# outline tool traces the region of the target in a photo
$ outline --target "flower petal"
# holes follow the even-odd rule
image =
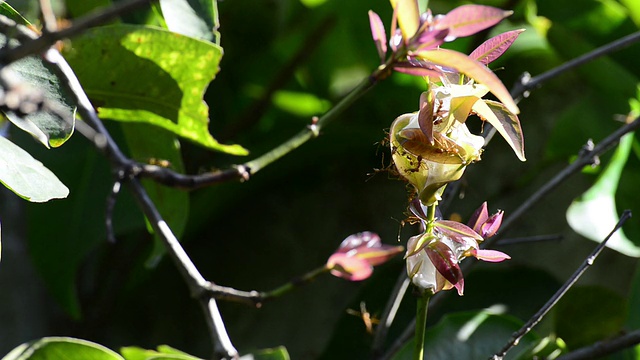
[[[482,230],[482,226],[488,219],[488,208],[486,200],[472,215],[468,223],[469,227],[470,227],[476,232],[481,234]]]
[[[500,210],[500,211],[493,215],[481,226],[482,228],[481,234],[483,238],[487,239],[495,235],[500,228],[504,212]]]
[[[386,262],[393,257],[400,253],[404,251],[404,247],[400,246],[382,245],[375,248],[368,248],[356,249],[353,251],[358,251],[352,256],[363,260],[372,266],[376,266],[382,264]]]
[[[356,249],[360,247],[364,248],[369,247],[381,247],[381,238],[375,233],[366,231],[359,233],[353,234],[344,239],[341,243],[336,253],[346,253],[352,250]]]

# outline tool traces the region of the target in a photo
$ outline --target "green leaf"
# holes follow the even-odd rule
[[[125,360],[201,360],[201,359],[166,345],[159,345],[157,351],[144,349],[139,347],[124,347],[120,349],[121,354],[124,356]]]
[[[2,360],[49,360],[53,359],[76,360],[124,360],[121,356],[109,349],[101,345],[84,340],[65,337],[47,337],[28,343],[23,344],[19,346],[6,355]]]
[[[0,14],[5,16],[15,21],[19,24],[26,25],[30,25],[30,23],[17,11],[6,2],[3,1],[0,5]]]
[[[302,117],[308,117],[324,113],[331,107],[331,103],[329,101],[319,98],[312,94],[299,92],[281,90],[275,92],[272,100],[275,106],[292,114]]]
[[[31,202],[45,202],[57,198],[64,198],[68,196],[69,190],[55,175],[39,161],[35,159],[27,152],[4,137],[0,137],[0,182],[19,196]]]
[[[463,74],[488,87],[493,94],[498,98],[511,113],[518,114],[519,110],[509,92],[497,76],[481,63],[471,58],[466,55],[456,51],[445,49],[439,49],[435,50],[416,51],[415,55],[437,65],[452,68]]]
[[[622,171],[629,155],[633,142],[633,132],[622,137],[619,145],[609,164],[596,181],[594,185],[580,197],[574,200],[567,210],[566,214],[567,220],[572,229],[584,237],[597,242],[601,242],[615,226],[619,220],[615,202],[615,195]],[[612,235],[606,246],[630,257],[640,257],[640,248],[625,236],[624,231],[620,229]]]
[[[420,15],[418,7],[418,0],[391,0],[391,3],[397,13],[398,23],[405,41],[407,41],[415,35],[419,27],[419,19]]]
[[[217,142],[208,132],[208,108],[202,99],[206,88],[217,72],[223,49],[216,45],[157,28],[129,25],[113,25],[91,29],[75,40],[65,54],[89,96],[98,107],[100,117],[126,122],[145,122],[164,128],[178,135],[211,149],[236,155],[246,155],[247,151],[239,145],[224,145]]]
[[[5,67],[11,76],[11,81],[17,85],[25,84],[40,92],[46,100],[56,105],[62,110],[64,119],[49,112],[35,112],[24,117],[20,117],[12,112],[5,113],[6,117],[19,128],[32,135],[45,146],[58,147],[68,140],[73,133],[75,117],[75,106],[68,100],[61,87],[58,79],[38,56],[29,56],[16,61]],[[5,15],[20,24],[29,25],[28,21],[6,3],[1,3],[0,8],[0,14]],[[4,34],[0,34],[0,47],[5,46],[7,42],[7,38]],[[17,45],[16,41],[12,40],[11,43]]]
[[[106,7],[112,4],[112,0],[93,0],[89,1],[83,0],[65,0],[65,4],[66,8],[71,15],[75,18],[82,16],[98,9]]]
[[[218,45],[220,40],[218,13],[217,6],[217,1],[213,0],[160,0],[159,4],[168,29],[175,32],[188,36],[213,42]]]
[[[180,149],[180,145],[175,136],[163,129],[146,124],[128,123],[123,123],[122,127],[132,158],[143,163],[154,162],[167,162],[167,167],[178,172],[184,172]],[[143,180],[142,183],[161,214],[176,236],[180,238],[187,222],[189,210],[189,197],[186,191],[160,185],[154,181]],[[161,240],[156,235],[153,249],[147,264],[151,266],[157,263],[166,250]]]
[[[243,356],[238,360],[290,360],[290,357],[285,347],[281,346],[275,348],[260,350]]]
[[[592,344],[597,341],[606,339],[620,333],[626,317],[626,301],[618,293],[603,287],[586,286],[582,287],[574,287],[559,301],[554,310],[555,333],[564,340],[570,349],[575,349]]]
[[[425,332],[425,352],[430,360],[473,359],[486,359],[500,350],[511,336],[513,332],[519,329],[522,323],[514,318],[495,314],[495,310],[485,310],[478,312],[468,312],[445,315],[439,323]],[[537,342],[537,335],[529,333],[522,338],[519,346],[506,355],[505,359],[514,359],[526,352],[528,347]],[[392,359],[396,360],[413,359],[414,341],[412,340],[403,347]]]

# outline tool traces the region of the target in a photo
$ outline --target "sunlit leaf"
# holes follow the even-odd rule
[[[506,32],[491,38],[485,41],[470,54],[469,57],[478,61],[486,65],[497,59],[499,57],[505,52],[524,30],[525,29],[515,30]]]
[[[273,104],[282,110],[301,117],[308,117],[324,113],[331,107],[331,103],[314,95],[309,93],[299,92],[281,90],[275,92],[272,98]]]
[[[124,347],[119,350],[125,360],[201,360],[201,358],[196,357],[166,345],[161,345],[155,350],[149,350],[138,347]]]
[[[251,354],[244,355],[238,360],[290,360],[290,357],[285,347],[281,346],[276,348],[266,349],[260,350],[252,352]]]
[[[404,40],[407,41],[415,35],[419,27],[419,9],[417,0],[389,0],[397,13],[398,25],[400,27]]]
[[[101,345],[89,341],[66,337],[47,337],[38,340],[20,345],[5,356],[2,360],[49,360],[53,359],[76,360],[123,360],[123,358],[115,352]]]
[[[67,197],[69,193],[69,189],[48,169],[39,161],[35,159],[27,152],[4,137],[0,137],[0,182],[15,193],[21,197],[32,202],[44,202],[54,199]]]
[[[506,11],[493,7],[481,5],[462,5],[447,13],[445,17],[436,23],[436,29],[449,29],[448,38],[453,38],[469,36],[494,25],[513,13],[512,11]]]
[[[217,1],[213,0],[159,0],[161,10],[167,26],[169,30],[188,36],[213,42],[219,44],[220,35],[218,31],[219,25],[217,5]]]
[[[503,103],[511,113],[518,114],[519,110],[509,92],[496,75],[485,66],[479,62],[470,58],[466,55],[452,50],[441,49],[429,50],[416,52],[415,55],[426,60],[438,65],[454,69],[463,74],[488,87],[493,94]]]
[[[202,99],[206,88],[217,72],[222,50],[219,46],[157,28],[129,25],[114,25],[90,29],[72,42],[72,47],[66,50],[65,54],[89,96],[98,107],[100,117],[121,121],[144,122],[162,127],[180,136],[212,149],[237,155],[244,155],[248,151],[237,145],[224,145],[217,142],[208,132],[208,108]]]
[[[615,195],[622,171],[629,155],[633,142],[633,132],[622,137],[621,141],[614,155],[593,186],[571,204],[566,213],[567,220],[572,229],[584,237],[597,242],[603,241],[619,220],[618,213],[615,202]],[[625,236],[623,229],[618,229],[607,242],[607,247],[631,257],[640,257],[640,248]]]
[[[451,232],[456,234],[470,237],[480,241],[484,239],[471,228],[463,224],[456,221],[444,220],[439,220],[434,223],[435,227],[442,231],[447,233]]]
[[[504,105],[498,102],[486,100],[474,102],[473,110],[481,119],[490,123],[501,135],[507,142],[514,151],[517,157],[522,161],[526,160],[524,152],[524,138],[518,117],[507,110]]]

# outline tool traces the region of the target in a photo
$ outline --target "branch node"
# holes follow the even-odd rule
[[[250,179],[251,175],[251,168],[245,165],[237,165],[239,166],[235,166],[235,168],[238,173],[240,177],[241,182],[247,181]]]

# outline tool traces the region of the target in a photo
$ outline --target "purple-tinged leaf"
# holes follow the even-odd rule
[[[327,263],[327,268],[330,269],[332,275],[346,279],[350,281],[360,281],[369,277],[373,273],[373,268],[367,261],[341,253],[336,253],[330,257]]]
[[[370,10],[368,13],[369,17],[371,31],[372,33],[372,37],[374,41],[380,58],[383,63],[386,57],[387,47],[387,40],[384,26],[378,14]]]
[[[515,30],[506,32],[491,38],[487,40],[474,50],[469,56],[470,57],[486,65],[487,65],[502,55],[513,43],[525,29]]]
[[[499,262],[510,259],[510,256],[506,254],[499,251],[493,250],[487,250],[481,249],[477,250],[472,248],[471,254],[478,259],[488,262]]]
[[[421,64],[418,62],[410,63],[412,62],[400,62],[393,65],[393,69],[399,72],[415,76],[424,76],[433,77],[437,78],[441,76],[441,72],[435,68],[423,67],[421,66],[428,66]]]
[[[397,11],[394,7],[394,9],[392,17],[391,30],[389,34],[390,38],[389,40],[389,44],[393,52],[397,51],[397,47],[401,44],[402,40],[402,32],[398,29],[397,28]]]
[[[492,215],[482,226],[482,230],[480,233],[482,237],[486,239],[491,237],[495,235],[499,229],[501,225],[504,213],[503,211],[498,211],[497,213]]]
[[[453,240],[459,242],[456,238],[465,237],[469,237],[479,241],[483,240],[482,236],[475,231],[471,228],[463,224],[456,221],[446,220],[439,220],[434,223],[435,227],[442,233]]]
[[[463,37],[471,35],[490,27],[498,23],[503,19],[513,13],[512,11],[507,11],[493,7],[480,5],[464,5],[456,8],[451,11],[442,19],[438,21],[435,27],[437,29],[449,29],[449,34],[446,40],[450,41],[458,37]]]
[[[432,262],[436,269],[443,277],[457,288],[460,295],[462,295],[463,288],[458,286],[459,284],[463,284],[463,274],[458,264],[457,257],[453,250],[443,243],[438,241],[430,244],[425,250],[431,262]]]
[[[433,111],[434,103],[433,101],[434,97],[433,92],[429,90],[430,91],[423,92],[420,97],[420,109],[418,115],[418,123],[421,130],[426,137],[427,141],[432,145],[434,144],[433,129]]]
[[[480,233],[482,229],[482,225],[489,219],[488,212],[488,206],[486,200],[472,215],[469,220],[468,226],[472,228],[475,232]]]
[[[488,87],[493,94],[504,104],[506,109],[515,114],[520,112],[509,92],[497,76],[484,65],[462,53],[456,51],[445,49],[438,49],[436,50],[429,50],[417,52],[413,54],[415,56],[438,65],[451,68],[473,79],[478,83],[482,84]]]
[[[397,255],[398,254],[404,251],[404,247],[400,246],[382,245],[380,247],[374,248],[369,248],[359,249],[354,256],[365,261],[369,264],[373,266],[381,265]]]
[[[425,31],[421,33],[418,39],[412,42],[412,47],[419,51],[422,50],[433,49],[440,45],[444,43],[445,38],[449,35],[449,29],[444,29],[437,31]]]
[[[506,108],[505,105],[498,102],[487,100],[476,102],[473,107],[473,111],[483,120],[489,122],[498,131],[511,147],[514,151],[517,157],[522,161],[526,161],[524,150],[524,138],[518,117]]]
[[[416,33],[420,25],[420,15],[417,0],[389,0],[397,13],[398,24],[402,32],[405,43],[407,43]]]
[[[421,251],[436,238],[432,235],[421,234],[423,235],[417,235],[410,238],[407,243],[407,250],[405,254],[404,258],[415,255]]]

